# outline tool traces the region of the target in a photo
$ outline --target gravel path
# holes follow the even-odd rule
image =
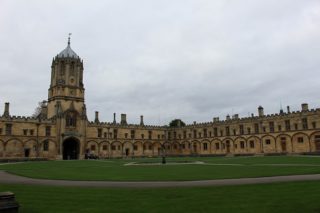
[[[34,185],[66,186],[87,187],[107,187],[130,188],[147,188],[170,187],[184,187],[207,186],[213,186],[236,185],[252,184],[271,183],[280,182],[301,181],[320,180],[320,174],[301,175],[281,176],[268,177],[250,178],[230,179],[210,180],[188,181],[127,181],[82,181],[62,180],[58,180],[36,179],[19,176],[8,173],[4,171],[0,171],[0,183],[6,183]]]

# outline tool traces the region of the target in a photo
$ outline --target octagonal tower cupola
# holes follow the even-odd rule
[[[59,107],[61,112],[67,111],[72,101],[74,102],[75,109],[80,115],[84,105],[84,91],[85,91],[83,83],[83,62],[79,56],[71,48],[70,33],[68,39],[67,47],[54,57],[52,62],[51,69],[51,80],[50,87],[48,91],[48,119],[56,115]]]

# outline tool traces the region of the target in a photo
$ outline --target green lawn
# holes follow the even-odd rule
[[[30,177],[50,179],[87,180],[114,180],[125,181],[130,180],[134,181],[145,180],[194,180],[215,179],[232,178],[255,177],[285,175],[302,174],[311,174],[320,173],[320,157],[298,156],[280,156],[270,157],[238,157],[228,158],[224,157],[198,158],[171,158],[167,159],[168,162],[185,161],[202,161],[206,163],[202,165],[154,165],[124,166],[125,163],[132,162],[161,162],[161,159],[148,158],[142,159],[136,159],[120,160],[122,159],[100,160],[62,161],[34,162],[0,165],[0,170],[6,170],[12,173]]]
[[[320,181],[314,181],[312,182],[299,182],[270,184],[231,186],[209,187],[183,188],[134,189],[121,189],[87,188],[17,185],[0,185],[0,191],[11,191],[15,193],[17,201],[22,205],[20,213],[40,213],[44,212],[48,213],[79,212],[144,212],[219,212],[242,212],[247,213],[252,212],[256,213],[265,212],[295,212],[299,213],[304,212],[313,213],[320,212],[320,204],[319,200],[320,188]]]

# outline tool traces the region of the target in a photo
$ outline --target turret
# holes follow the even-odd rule
[[[82,112],[84,103],[84,92],[85,90],[83,84],[83,62],[80,58],[71,48],[70,35],[68,39],[67,47],[57,55],[53,58],[51,69],[51,80],[50,87],[48,93],[47,117],[50,118],[56,115],[55,106],[59,100],[61,104],[61,111],[65,111],[68,110],[71,102],[74,102],[74,110],[80,114]]]
[[[3,117],[10,117],[9,108],[10,105],[9,102],[6,102],[5,105],[4,114],[3,112]]]
[[[113,124],[116,124],[116,113],[113,113]]]
[[[301,109],[304,113],[305,112],[309,110],[308,107],[308,103],[302,103],[301,105]]]
[[[97,111],[95,111],[95,118],[94,122],[97,123],[99,123],[99,112]]]
[[[287,106],[287,113],[290,113],[290,106]]]
[[[143,126],[144,126],[143,114],[142,116],[141,114],[140,119],[140,125]]]
[[[121,125],[127,125],[126,114],[121,114]]]
[[[259,106],[258,109],[258,113],[259,117],[265,116],[264,115],[264,108],[261,106]]]

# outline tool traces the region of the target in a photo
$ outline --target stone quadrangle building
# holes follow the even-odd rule
[[[251,154],[312,153],[320,152],[320,109],[308,109],[308,104],[303,104],[300,111],[291,111],[288,106],[286,113],[282,110],[277,114],[265,115],[262,107],[258,107],[258,115],[242,118],[237,115],[227,116],[224,121],[214,117],[212,122],[204,123],[195,123],[183,126],[180,121],[175,127],[163,126],[152,126],[144,125],[143,115],[139,124],[127,124],[125,113],[121,115],[121,121],[117,122],[114,115],[114,121],[109,123],[99,121],[98,112],[96,112],[94,121],[88,121],[85,102],[85,91],[83,83],[83,62],[80,58],[71,48],[69,39],[67,47],[53,59],[51,67],[51,78],[48,93],[48,101],[42,104],[40,115],[33,117],[11,116],[9,110],[9,103],[5,103],[4,113],[0,118],[0,158],[21,157],[41,157],[53,159],[83,159],[86,153],[90,152],[102,158],[125,157],[159,156],[163,154],[180,156],[185,155],[247,155]]]

